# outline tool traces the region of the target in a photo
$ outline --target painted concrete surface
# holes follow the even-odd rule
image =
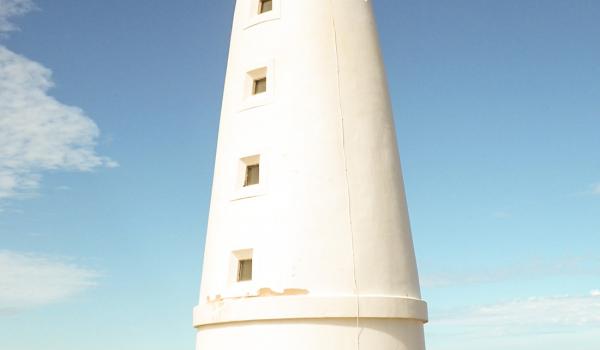
[[[240,346],[252,349],[424,349],[423,325],[427,320],[427,308],[421,297],[391,107],[371,2],[363,0],[274,0],[272,11],[258,15],[259,0],[237,0],[225,86],[199,304],[194,311],[194,324],[198,330],[197,348],[202,350],[231,349]],[[252,280],[237,282],[238,261],[252,259]],[[244,186],[246,167],[253,164],[260,164],[260,181],[257,185]],[[253,95],[253,81],[267,78],[267,92]]]

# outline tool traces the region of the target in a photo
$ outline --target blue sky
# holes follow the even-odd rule
[[[0,349],[17,350],[192,349],[194,342],[190,313],[197,297],[220,107],[233,6],[233,1],[151,0],[140,1],[0,0],[0,287]],[[429,302],[431,322],[425,327],[429,350],[521,350],[596,349],[600,348],[600,3],[596,0],[410,1],[374,0],[394,108],[424,298]]]

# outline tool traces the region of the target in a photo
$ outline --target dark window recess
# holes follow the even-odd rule
[[[274,0],[260,0],[259,10],[259,14],[265,13],[271,11],[272,11],[273,1]]]
[[[252,259],[243,259],[245,260],[240,260],[238,266],[238,274],[237,278],[238,282],[247,281],[253,280],[252,279]]]
[[[259,184],[260,178],[260,168],[259,164],[255,164],[251,165],[247,165],[246,169],[246,173],[244,185],[245,187],[248,186],[255,185]]]
[[[262,78],[254,80],[253,87],[253,93],[254,95],[266,92],[267,88],[267,78],[265,77],[266,78]]]

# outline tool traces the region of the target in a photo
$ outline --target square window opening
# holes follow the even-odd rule
[[[267,97],[270,93],[271,85],[272,82],[269,74],[268,67],[264,66],[247,71],[246,76],[247,76],[245,92],[245,96],[246,98],[250,97],[251,98],[260,96],[260,99]]]
[[[252,259],[243,259],[238,261],[238,266],[237,281],[239,282],[250,281],[252,280]]]
[[[246,172],[245,176],[244,187],[246,187],[259,184],[260,182],[260,164],[256,164],[246,165]]]
[[[264,93],[267,91],[267,80],[266,76],[261,78],[257,79],[254,80],[253,85],[253,94],[255,95],[259,94]]]
[[[272,11],[273,7],[273,0],[260,0],[259,3],[259,14],[260,14]]]

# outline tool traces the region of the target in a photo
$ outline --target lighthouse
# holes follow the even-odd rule
[[[237,0],[235,10],[223,99],[199,301],[193,312],[194,326],[197,330],[197,350],[349,350],[425,350],[423,326],[427,321],[427,306],[421,295],[391,106],[371,0]]]

